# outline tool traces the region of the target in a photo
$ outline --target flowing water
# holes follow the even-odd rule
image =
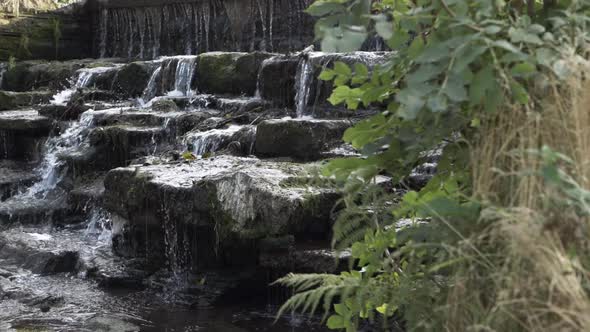
[[[37,171],[41,180],[29,188],[22,196],[31,198],[44,198],[55,189],[66,174],[67,170],[65,163],[60,157],[69,152],[73,152],[82,148],[85,141],[93,120],[93,116],[92,111],[87,111],[81,115],[80,120],[71,122],[68,127],[61,135],[52,137],[46,141],[45,148],[44,157]]]
[[[0,89],[2,88],[3,84],[4,76],[8,68],[8,65],[4,63],[0,63]]]
[[[226,145],[232,141],[232,137],[244,126],[232,125],[227,128],[221,129],[215,129],[203,132],[196,133],[188,136],[185,139],[186,144],[192,146],[192,152],[199,157],[209,153],[218,151],[222,145]]]
[[[241,1],[235,2],[229,1],[205,0],[196,2],[166,4],[158,7],[116,8],[104,8],[100,11],[98,53],[102,57],[155,58],[162,55],[195,54],[210,51],[221,51],[231,46],[232,50],[261,50],[265,51],[292,50],[303,47],[311,43],[313,39],[310,28],[312,21],[301,12],[311,4],[312,0],[255,0],[251,2]],[[288,29],[282,28],[288,20]]]
[[[64,106],[69,102],[71,98],[78,89],[89,87],[93,83],[95,79],[101,75],[118,69],[120,65],[109,67],[104,67],[86,68],[78,70],[76,74],[78,76],[71,79],[72,83],[70,88],[61,91],[54,95],[51,101],[51,104],[56,105],[60,105]]]

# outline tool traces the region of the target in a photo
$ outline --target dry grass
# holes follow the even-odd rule
[[[475,238],[465,240],[460,250],[465,256],[476,256],[469,266],[463,266],[458,272],[447,301],[447,331],[590,331],[590,308],[588,264],[590,260],[589,237],[590,221],[572,209],[554,203],[561,198],[559,190],[548,185],[541,176],[532,175],[542,167],[540,156],[528,152],[547,146],[571,158],[574,163],[562,166],[583,188],[590,188],[590,83],[587,79],[590,69],[587,65],[572,64],[579,74],[565,84],[552,84],[534,93],[540,97],[527,106],[508,106],[493,117],[484,120],[478,144],[472,147],[474,196],[490,206],[481,214],[487,228]]]

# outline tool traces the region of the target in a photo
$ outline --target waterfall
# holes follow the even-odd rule
[[[84,237],[96,240],[98,245],[110,245],[112,237],[112,225],[110,213],[106,211],[99,207],[93,207],[92,211],[88,220],[87,226],[84,232]]]
[[[0,63],[0,89],[2,89],[4,76],[6,72],[8,67],[7,64],[3,63]]]
[[[158,88],[157,86],[157,82],[161,79],[160,75],[162,70],[162,66],[158,66],[154,71],[151,76],[145,89],[142,95],[142,103],[144,104],[156,97]]]
[[[177,2],[151,6],[128,8],[102,8],[99,14],[97,42],[98,56],[105,57],[153,58],[164,55],[195,54],[211,51],[257,50],[270,51],[294,51],[313,43],[313,20],[302,12],[313,0],[241,0],[237,1],[201,0],[181,3]]]
[[[311,87],[314,79],[313,74],[313,65],[311,59],[306,56],[301,59],[298,66],[295,85],[296,91],[296,95],[295,99],[296,103],[296,113],[298,118],[302,118],[306,114],[306,110],[309,102]]]
[[[173,57],[164,57],[158,60],[159,65],[153,71],[146,87],[143,92],[140,104],[146,107],[152,106],[150,101],[163,92],[170,97],[191,97],[194,93],[191,86],[193,81],[197,65],[197,56],[175,56]]]
[[[196,68],[196,57],[184,57],[179,59],[176,66],[175,77],[174,90],[169,94],[175,95],[179,94],[183,96],[190,96],[192,92],[191,85]]]
[[[72,122],[69,127],[59,136],[49,138],[46,143],[43,161],[36,171],[42,179],[29,188],[23,195],[29,197],[45,198],[52,190],[54,190],[66,174],[65,163],[60,157],[64,153],[77,150],[84,142],[93,121],[93,116],[92,111],[88,111],[82,114],[79,122]]]

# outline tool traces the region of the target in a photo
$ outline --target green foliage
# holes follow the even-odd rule
[[[400,310],[409,330],[439,329],[444,318],[441,309],[448,286],[444,281],[458,260],[449,254],[450,246],[486,226],[477,223],[483,204],[470,199],[468,142],[476,136],[482,119],[496,112],[507,112],[505,105],[534,106],[533,88],[545,85],[552,79],[566,79],[569,73],[563,58],[584,52],[590,39],[587,30],[589,1],[546,2],[542,15],[534,15],[540,7],[520,8],[502,0],[385,0],[375,3],[369,0],[318,0],[306,11],[317,18],[316,33],[325,52],[357,50],[369,35],[378,34],[395,52],[387,64],[370,69],[360,64],[351,67],[339,61],[322,72],[319,79],[333,81],[335,88],[329,100],[334,105],[343,104],[354,110],[361,106],[387,105],[387,110],[363,121],[346,131],[344,139],[362,153],[362,157],[333,160],[326,167],[323,173],[339,183],[345,195],[343,202],[345,208],[335,223],[333,244],[336,249],[350,248],[352,254],[351,271],[337,275],[290,275],[277,282],[294,287],[295,294],[281,310],[292,308],[313,312],[321,306],[326,311],[328,328],[354,331],[360,320],[378,317],[384,321]],[[409,191],[401,198],[375,184],[376,175],[386,174],[392,183],[399,183],[424,157],[424,152],[436,148],[443,140],[447,143],[438,173],[421,191]],[[563,162],[564,158],[545,149],[542,153],[547,162],[542,175],[548,182],[557,184],[572,203],[582,211],[586,211],[588,194],[554,167],[556,160]],[[400,218],[419,218],[433,220],[430,226],[416,223],[404,228],[396,227]]]

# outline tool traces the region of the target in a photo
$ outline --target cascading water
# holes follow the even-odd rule
[[[146,87],[143,92],[140,104],[144,107],[152,106],[150,102],[160,94],[165,94],[169,97],[189,97],[195,94],[192,85],[197,64],[197,56],[175,56],[173,57],[164,57],[156,61],[158,65],[153,71]]]
[[[235,1],[203,0],[133,8],[102,8],[99,16],[98,55],[104,57],[155,58],[160,55],[195,54],[209,51],[236,50],[291,51],[305,47],[313,42],[312,19],[301,12],[311,4],[312,0],[251,0]]]
[[[88,87],[93,83],[95,79],[101,75],[117,69],[120,65],[116,66],[110,67],[105,67],[85,68],[81,69],[76,72],[77,78],[73,79],[72,87],[61,91],[54,95],[51,101],[51,104],[56,105],[66,105],[70,100],[74,93],[79,89],[83,88]]]
[[[232,136],[238,132],[243,126],[232,125],[224,129],[215,129],[203,132],[196,133],[189,136],[185,139],[185,144],[192,146],[192,152],[198,156],[202,156],[208,153],[217,151],[224,144],[231,140]]]
[[[311,59],[306,56],[301,59],[299,63],[297,73],[295,85],[296,91],[296,95],[295,99],[296,105],[296,113],[298,118],[304,117],[306,113],[309,101],[311,88],[313,81],[313,67]]]
[[[66,174],[67,170],[64,168],[65,162],[60,159],[60,155],[79,149],[84,142],[88,133],[88,129],[92,126],[93,118],[92,110],[81,114],[80,121],[71,123],[69,128],[64,131],[61,135],[52,137],[46,142],[44,156],[43,160],[37,170],[41,180],[29,188],[22,196],[28,197],[45,198],[51,191],[55,189]]]
[[[194,73],[196,69],[196,57],[184,57],[179,59],[176,66],[175,77],[174,90],[167,94],[173,96],[179,95],[184,96],[189,96],[192,94],[191,85],[193,78]]]
[[[4,75],[6,72],[8,68],[7,64],[3,63],[0,63],[0,89],[1,89],[3,85]]]
[[[158,86],[157,88],[157,83],[161,78],[160,76],[162,69],[161,65],[154,70],[142,95],[141,101],[144,104],[149,101],[156,97]]]

